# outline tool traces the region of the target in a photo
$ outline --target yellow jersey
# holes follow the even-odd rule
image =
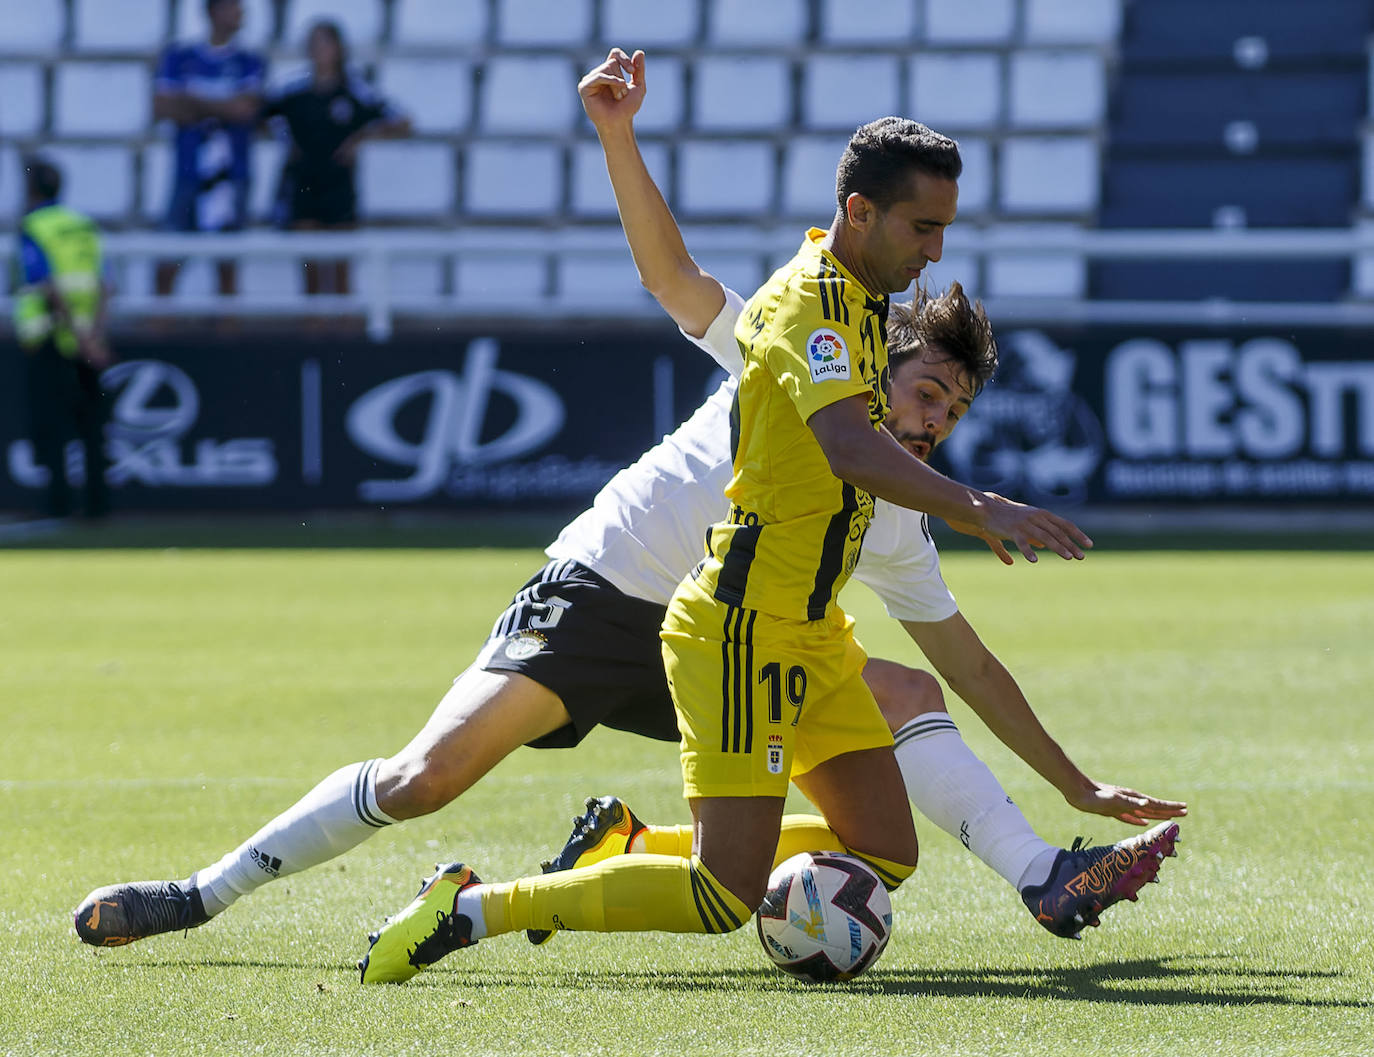
[[[836,477],[806,420],[820,408],[858,394],[866,395],[871,422],[876,430],[888,413],[890,381],[886,345],[887,296],[873,297],[820,242],[826,233],[813,227],[795,257],[773,275],[746,304],[734,330],[745,360],[730,418],[733,475],[725,494],[730,503],[728,518],[707,530],[706,557],[691,575],[719,602],[788,619],[811,621],[825,619],[856,563],[873,510],[873,496]]]

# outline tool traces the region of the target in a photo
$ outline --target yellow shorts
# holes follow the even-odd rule
[[[786,796],[789,780],[842,753],[893,745],[892,737],[862,673],[867,656],[852,635],[852,620],[839,611],[834,618],[811,622],[789,620],[720,603],[689,581],[680,587],[669,606],[661,635],[667,678],[682,734],[681,752],[685,797]]]

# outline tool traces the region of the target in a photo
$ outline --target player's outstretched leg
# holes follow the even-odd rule
[[[1059,852],[1046,884],[1024,889],[1021,894],[1026,907],[1046,929],[1060,937],[1078,938],[1083,926],[1098,926],[1100,913],[1123,899],[1134,901],[1144,884],[1158,880],[1159,869],[1164,858],[1177,855],[1176,844],[1180,841],[1178,823],[1164,822],[1139,835],[1112,845],[1084,847],[1082,838],[1076,839],[1072,847]]]
[[[362,983],[403,982],[454,950],[476,944],[472,918],[458,911],[458,896],[465,889],[480,884],[480,880],[470,868],[460,863],[437,864],[435,874],[423,881],[415,899],[396,915],[387,918],[383,928],[369,935],[369,949],[358,964]]]
[[[74,925],[79,938],[85,943],[97,946],[121,946],[152,935],[195,928],[210,920],[192,879],[183,881],[151,881],[112,885],[95,890],[86,897],[74,912]]]
[[[543,874],[565,871],[590,865],[615,855],[627,852],[636,837],[647,829],[623,801],[614,796],[587,797],[585,803],[586,813],[573,818],[571,835],[559,853],[551,859],[540,864]],[[529,929],[526,934],[531,944],[540,945],[552,938],[555,930]]]

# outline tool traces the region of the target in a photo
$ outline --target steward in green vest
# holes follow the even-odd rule
[[[27,406],[34,463],[48,472],[43,512],[49,517],[65,517],[72,511],[65,473],[67,441],[79,439],[85,455],[85,514],[97,518],[108,511],[104,430],[109,408],[98,375],[111,359],[104,333],[106,297],[100,232],[88,217],[57,204],[62,182],[60,171],[46,161],[31,157],[25,161],[27,209],[19,228],[15,276],[14,329],[23,353]]]

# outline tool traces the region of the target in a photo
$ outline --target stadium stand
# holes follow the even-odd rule
[[[908,113],[959,138],[965,157],[960,220],[932,280],[961,279],[974,292],[990,297],[1332,299],[1374,295],[1374,253],[1356,264],[1328,256],[1278,274],[1252,261],[1210,262],[1191,270],[1159,260],[1099,260],[1065,240],[1099,229],[1317,227],[1348,231],[1357,217],[1374,226],[1374,129],[1366,122],[1372,85],[1367,41],[1374,19],[1366,0],[1324,0],[1320,19],[1301,5],[1215,0],[1202,20],[1185,0],[867,0],[860,19],[848,0],[373,0],[245,0],[243,40],[268,52],[274,84],[301,68],[304,31],[317,16],[335,17],[349,36],[355,64],[414,119],[413,139],[367,144],[360,159],[361,213],[373,229],[478,232],[598,229],[607,260],[623,252],[594,141],[571,91],[576,78],[614,42],[652,50],[651,91],[638,125],[651,166],[682,221],[706,232],[703,252],[725,273],[755,278],[786,253],[801,223],[823,220],[833,206],[833,163],[848,132],[862,120],[887,112]],[[169,158],[149,108],[153,65],[163,44],[205,33],[203,0],[0,0],[0,222],[12,221],[18,209],[17,155],[38,146],[69,169],[68,200],[116,232],[155,228],[166,209]],[[471,292],[524,281],[564,301],[562,251],[534,247],[504,259],[488,282],[481,263],[410,247],[390,265],[393,296],[403,279],[462,306]],[[255,147],[252,210],[256,225],[268,224],[283,148],[266,134]],[[276,252],[246,262],[245,299],[295,289],[270,277],[291,271]],[[199,297],[194,268],[186,269],[177,296]],[[140,264],[118,277],[143,296]],[[1032,244],[1048,232],[1055,244],[1038,252]],[[1002,253],[1006,240],[1032,246]]]

